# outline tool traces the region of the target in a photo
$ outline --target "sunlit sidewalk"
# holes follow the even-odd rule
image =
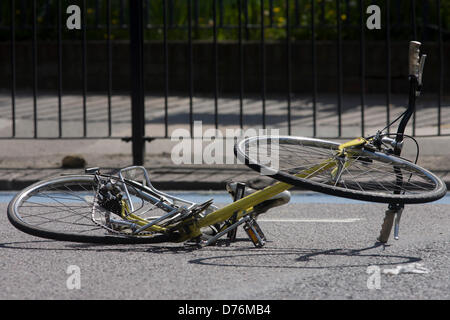
[[[145,103],[146,137],[168,138],[175,129],[184,128],[190,129],[190,121],[201,121],[205,129],[214,128],[217,122],[217,129],[236,128],[262,128],[264,123],[267,128],[277,128],[283,134],[324,137],[350,137],[373,134],[402,113],[407,103],[407,95],[392,95],[389,109],[386,105],[386,97],[382,95],[366,95],[363,108],[360,95],[343,95],[340,115],[336,95],[332,94],[319,94],[317,101],[313,104],[311,95],[293,95],[289,105],[285,96],[267,96],[264,102],[259,95],[244,96],[241,107],[239,96],[220,96],[217,101],[217,115],[215,98],[208,96],[194,96],[191,103],[189,96],[169,96],[166,103],[164,96],[147,96]],[[88,94],[84,108],[82,95],[68,94],[63,96],[60,109],[57,97],[53,94],[42,94],[37,97],[35,112],[32,94],[17,94],[15,101],[14,114],[10,94],[5,92],[0,95],[0,138],[7,138],[13,134],[13,123],[15,128],[15,136],[22,138],[27,137],[52,138],[60,136],[67,138],[80,137],[100,138],[109,137],[118,138],[131,136],[131,98],[127,95],[113,95],[110,102],[105,94]],[[430,94],[418,99],[416,116],[410,122],[406,133],[423,136],[450,135],[450,99],[444,99],[439,113],[435,95]]]

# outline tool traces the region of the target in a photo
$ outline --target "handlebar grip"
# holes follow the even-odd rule
[[[417,78],[419,77],[420,61],[420,49],[421,43],[416,41],[411,41],[409,45],[409,74],[410,76],[414,76]]]

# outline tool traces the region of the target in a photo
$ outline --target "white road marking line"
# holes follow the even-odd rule
[[[346,218],[342,219],[259,219],[256,221],[261,222],[297,222],[316,223],[351,223],[363,220],[364,219],[358,218]]]

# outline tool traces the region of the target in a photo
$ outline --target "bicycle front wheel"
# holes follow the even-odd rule
[[[56,240],[94,243],[117,244],[146,243],[158,243],[172,240],[169,235],[159,234],[147,234],[143,236],[127,236],[119,232],[115,233],[107,230],[100,220],[96,221],[92,216],[103,208],[95,208],[95,199],[97,195],[97,185],[93,175],[62,176],[39,182],[30,186],[17,194],[10,202],[8,208],[8,218],[15,227],[22,231],[35,236]],[[129,186],[130,190],[137,187]]]
[[[263,136],[247,138],[236,144],[234,149],[236,157],[251,168],[263,174],[268,175],[277,180],[298,187],[337,196],[366,201],[399,204],[424,203],[438,200],[446,194],[446,186],[438,176],[402,158],[380,152],[362,148],[351,149],[346,158],[338,157],[338,152],[339,143],[325,140],[302,137],[282,136]]]

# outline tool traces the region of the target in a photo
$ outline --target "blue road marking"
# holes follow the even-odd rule
[[[357,204],[370,203],[361,201],[337,197],[318,193],[296,193],[292,193],[290,203],[297,204],[305,203],[306,204],[325,204],[329,203],[340,204]],[[224,192],[204,192],[200,191],[196,192],[167,191],[168,194],[194,202],[201,203],[213,198],[215,203],[221,203],[225,204],[231,202],[231,198],[229,194]],[[16,193],[14,192],[0,192],[0,203],[9,203]],[[450,193],[441,199],[431,203],[434,204],[450,204]]]
[[[332,203],[335,204],[367,204],[372,202],[360,201],[318,193],[310,192],[306,192],[299,193],[294,191],[291,195],[291,199],[289,203],[298,204],[315,204],[313,203],[322,204]],[[187,199],[191,201],[200,203],[208,200],[213,198],[215,203],[231,203],[231,197],[228,193],[202,192],[175,192],[171,194],[178,197]],[[450,204],[450,193],[441,199],[431,203],[434,204]],[[170,194],[170,192],[166,192]]]

